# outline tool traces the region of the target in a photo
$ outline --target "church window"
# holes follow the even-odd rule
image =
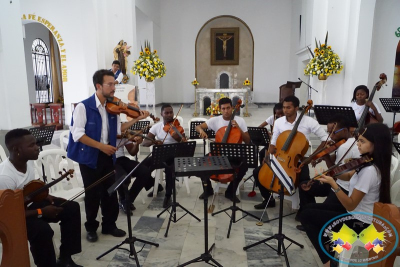
[[[38,38],[33,41],[32,46],[32,52],[33,70],[35,82],[36,100],[37,103],[49,103],[53,102],[53,94],[52,89],[51,74],[50,57],[48,48],[44,42],[44,41]]]

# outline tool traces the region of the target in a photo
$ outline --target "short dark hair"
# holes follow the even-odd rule
[[[232,101],[230,98],[224,97],[225,98],[221,98],[219,101],[219,107],[221,107],[221,105],[226,104],[231,104],[229,105],[233,106]]]
[[[112,63],[113,64],[111,65],[116,64],[120,66],[120,61],[116,60],[115,59]]]
[[[12,146],[17,142],[14,142],[25,136],[30,135],[31,135],[31,132],[29,130],[20,128],[15,129],[11,130],[5,135],[5,144],[10,153],[12,149]]]
[[[104,76],[110,76],[114,77],[114,75],[112,71],[104,69],[103,69],[96,71],[93,76],[93,84],[95,88],[96,91],[96,84],[102,84],[104,79]]]
[[[278,103],[274,105],[273,110],[273,115],[275,115],[276,111],[282,109],[283,109],[283,104],[282,103]]]
[[[359,90],[363,90],[366,94],[368,99],[369,97],[369,90],[367,86],[363,85],[361,85],[357,86],[354,90],[353,95],[353,97],[351,101],[351,102],[355,102],[356,100],[356,92]]]
[[[163,104],[161,107],[161,111],[162,113],[164,109],[167,108],[171,107],[171,108],[173,107],[169,104]]]
[[[299,107],[300,103],[299,99],[295,96],[291,95],[293,96],[288,96],[284,98],[283,102],[292,102],[293,106],[295,107]]]
[[[350,128],[349,123],[349,121],[342,115],[339,114],[334,116],[330,118],[329,117],[328,123],[337,123],[336,130],[343,128],[347,128],[348,129]]]

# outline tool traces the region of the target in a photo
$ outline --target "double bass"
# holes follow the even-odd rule
[[[358,122],[358,127],[355,131],[354,134],[358,134],[360,130],[360,129],[364,128],[365,125],[372,123],[376,123],[379,121],[369,112],[369,108],[370,107],[366,106],[359,121]],[[386,83],[387,79],[387,77],[385,73],[381,73],[379,77],[380,79],[381,80],[377,82],[373,88],[372,92],[370,93],[368,101],[373,101],[373,99],[374,95],[377,90],[379,91],[382,86]]]
[[[309,143],[307,139],[303,133],[297,131],[299,125],[304,115],[312,106],[312,99],[307,101],[308,106],[304,108],[296,122],[292,130],[288,130],[281,133],[278,137],[276,144],[276,151],[275,155],[277,159],[285,171],[292,180],[296,187],[298,186],[298,182],[296,178],[297,175],[296,170],[297,165],[300,159],[304,157],[309,147]],[[262,185],[266,188],[274,192],[278,193],[281,188],[279,183],[279,179],[275,179],[273,172],[267,163],[263,163],[259,173],[259,180]],[[285,194],[289,194],[285,188]]]

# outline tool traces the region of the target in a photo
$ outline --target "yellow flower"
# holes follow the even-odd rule
[[[325,51],[323,50],[320,51],[321,55],[323,55]]]
[[[148,52],[149,50],[150,49],[146,47],[145,50],[145,52]]]
[[[315,54],[316,57],[320,55],[319,54],[318,52],[316,53]]]
[[[153,71],[153,68],[150,68],[150,71]]]
[[[337,71],[337,74],[340,74],[340,71]]]
[[[329,49],[331,49],[331,46],[326,47]]]
[[[150,52],[148,51],[145,52],[147,53],[145,54],[150,55]]]
[[[314,51],[316,53],[320,50],[317,48],[315,48]]]
[[[325,45],[326,44],[321,44],[321,47],[324,47]]]
[[[317,74],[315,73],[317,72],[313,71],[313,75]]]
[[[157,50],[154,50],[154,54],[157,54]]]
[[[143,52],[138,53],[141,55],[139,56],[143,56]]]

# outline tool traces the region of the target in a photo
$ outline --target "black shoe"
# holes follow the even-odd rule
[[[98,236],[96,232],[87,232],[87,234],[86,239],[90,242],[96,242],[98,240]]]
[[[276,204],[275,199],[270,198],[272,199],[269,202],[266,200],[265,199],[262,203],[255,205],[254,206],[255,209],[265,209],[266,205],[268,207],[275,207]],[[267,201],[268,202],[268,206],[267,203]]]
[[[163,192],[163,187],[160,183],[158,186],[157,193],[161,192],[162,190]],[[151,197],[153,197],[153,191],[155,190],[153,190],[146,196]]]
[[[226,198],[232,201],[233,203],[234,200],[232,196],[228,194],[225,194],[225,198]],[[236,203],[240,203],[240,201],[237,197],[236,195],[234,196],[235,200]]]
[[[132,211],[136,210],[136,208],[132,202],[130,205],[130,210]]]
[[[102,234],[111,235],[115,237],[122,237],[126,235],[126,232],[120,229],[116,228],[112,229],[114,230],[108,231],[102,231]]]
[[[125,206],[121,201],[119,204],[120,211],[121,210],[126,214],[127,214],[127,210]],[[130,215],[132,216],[133,214],[132,210],[133,210],[131,205]]]
[[[163,204],[163,208],[167,208],[171,202],[171,197],[169,196],[168,198],[167,195],[164,199]]]
[[[305,227],[304,229],[303,225],[297,225],[296,228],[301,231],[304,231],[305,233]]]
[[[213,195],[214,195],[214,193],[213,189],[209,190],[207,192],[207,197],[209,197]],[[204,197],[205,193],[203,192],[199,197],[199,199],[204,199]]]
[[[300,214],[302,214],[298,211],[295,217],[295,221],[300,222],[301,221],[300,218]]]
[[[81,265],[79,265],[74,262],[71,257],[67,257],[69,258],[65,258],[61,259],[62,258],[57,259],[56,266],[59,267],[84,267]]]

